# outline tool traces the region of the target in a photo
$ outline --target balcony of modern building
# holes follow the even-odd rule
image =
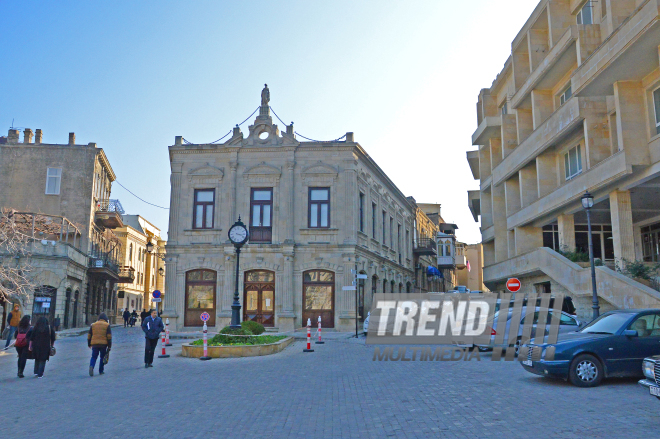
[[[603,41],[577,69],[571,79],[573,92],[579,96],[600,96],[612,94],[612,84],[616,81],[640,81],[658,67],[658,47],[660,40],[660,0],[607,0],[606,15],[603,20],[611,31]]]
[[[112,229],[123,227],[122,215],[125,213],[119,200],[115,199],[105,199],[97,201],[94,217],[95,223],[105,228]]]

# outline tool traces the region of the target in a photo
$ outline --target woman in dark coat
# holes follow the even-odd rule
[[[28,332],[28,339],[30,343],[30,349],[34,356],[35,362],[34,373],[40,378],[42,378],[44,373],[46,362],[49,360],[51,349],[55,341],[55,331],[46,318],[42,316],[38,320],[35,326]]]
[[[24,378],[23,374],[28,357],[29,351],[29,341],[27,337],[27,334],[31,328],[30,323],[31,316],[27,315],[22,317],[18,325],[17,332],[17,338],[14,345],[18,354],[18,378]]]

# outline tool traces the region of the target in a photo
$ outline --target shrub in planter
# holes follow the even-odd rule
[[[236,329],[229,327],[231,326],[225,326],[220,332],[220,334],[235,335],[241,335],[246,336],[253,335],[253,333],[248,329],[244,327],[239,328],[241,329]]]
[[[252,334],[257,335],[264,333],[265,329],[263,325],[257,322],[253,321],[245,321],[241,323],[241,327],[250,331]]]
[[[660,264],[648,264],[642,261],[629,261],[623,258],[621,266],[617,260],[616,267],[617,271],[631,278],[636,279],[651,280],[658,272],[660,268]]]

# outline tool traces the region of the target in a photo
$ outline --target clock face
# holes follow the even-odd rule
[[[247,229],[241,226],[237,226],[232,228],[229,232],[229,237],[233,243],[240,243],[244,241],[247,237]]]

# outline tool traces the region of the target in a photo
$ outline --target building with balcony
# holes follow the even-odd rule
[[[660,44],[660,2],[656,0],[542,0],[512,42],[511,55],[489,88],[480,91],[477,104],[477,128],[472,137],[476,150],[466,153],[473,176],[480,182],[480,190],[468,192],[469,206],[476,220],[480,219],[484,259],[484,283],[493,290],[502,290],[508,277],[520,277],[523,292],[561,292],[572,296],[581,316],[591,316],[590,271],[562,256],[588,252],[587,218],[579,199],[587,190],[594,195],[596,204],[592,210],[594,255],[604,263],[597,268],[597,287],[602,309],[656,307],[660,305],[660,293],[616,271],[615,266],[624,267],[628,261],[658,261],[660,249],[654,230],[660,227],[660,116],[660,69],[658,51]]]
[[[169,148],[172,185],[166,263],[166,283],[168,291],[164,301],[164,313],[177,330],[200,328],[200,313],[207,311],[211,316],[209,324],[214,331],[230,323],[234,289],[238,287],[242,309],[242,319],[259,321],[267,327],[288,331],[305,326],[308,318],[314,322],[321,315],[323,327],[349,331],[355,329],[355,318],[363,319],[375,292],[403,292],[411,288],[414,277],[413,254],[413,208],[406,198],[349,132],[335,141],[304,141],[295,134],[293,124],[284,126],[283,131],[273,122],[267,96],[268,90],[264,89],[259,113],[246,135],[237,126],[224,143],[191,144],[179,136]],[[240,216],[250,229],[251,239],[241,252],[238,282],[235,286],[236,253],[226,234]],[[360,281],[356,292],[342,290],[356,279],[352,269],[368,277]]]
[[[438,229],[437,219],[428,214],[418,205],[413,197],[408,197],[409,201],[414,207],[414,213],[413,260],[415,275],[411,292],[420,293],[443,291],[443,273],[438,270],[437,263],[438,246],[436,240]],[[423,205],[426,206],[434,206],[439,214],[440,205]]]
[[[0,144],[0,208],[11,208],[17,211],[44,213],[48,216],[66,218],[81,234],[76,248],[86,256],[85,265],[86,269],[82,287],[78,289],[79,296],[72,295],[65,298],[64,310],[71,309],[70,315],[72,319],[66,326],[82,326],[94,320],[101,311],[111,316],[115,314],[117,298],[115,286],[119,279],[119,257],[121,253],[121,242],[112,230],[122,225],[121,206],[118,201],[110,199],[111,187],[115,175],[103,150],[94,143],[76,144],[75,133],[69,133],[68,144],[45,143],[42,130],[24,129],[21,142],[19,129],[10,129],[4,142]],[[62,285],[46,285],[54,303],[59,303],[66,288]]]
[[[164,295],[164,262],[163,258],[165,243],[160,236],[160,229],[155,226],[140,215],[122,215],[123,226],[115,231],[122,244],[122,254],[120,258],[120,278],[118,288],[118,300],[117,311],[118,315],[127,307],[130,311],[155,308],[152,295],[154,290],[159,290]],[[151,242],[154,246],[153,250],[149,252],[146,245]]]

